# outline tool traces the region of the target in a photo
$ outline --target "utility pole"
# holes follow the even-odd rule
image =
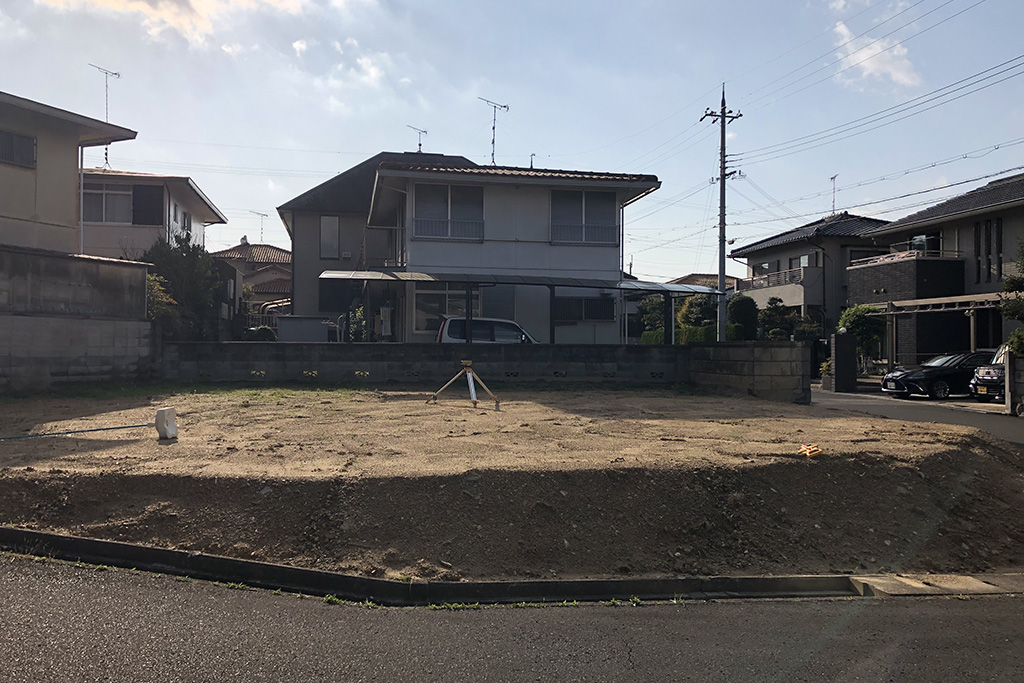
[[[708,108],[700,120],[708,118],[718,120],[720,124],[720,177],[719,246],[719,259],[718,288],[720,292],[718,304],[718,323],[717,338],[720,343],[726,341],[726,286],[725,273],[726,251],[726,179],[735,172],[726,172],[726,124],[741,117],[742,113],[734,113],[726,108],[725,87],[723,82],[721,105],[718,113]]]

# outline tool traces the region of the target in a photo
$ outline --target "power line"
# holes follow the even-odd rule
[[[1023,74],[1024,54],[1010,60],[905,102],[821,131],[739,154],[736,158],[746,164],[759,163],[815,148],[880,128],[955,101]],[[1014,70],[1018,71],[998,80],[991,80]],[[969,88],[973,88],[954,97],[949,96]],[[937,103],[922,109],[926,104]]]

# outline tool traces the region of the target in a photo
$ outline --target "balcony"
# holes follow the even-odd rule
[[[737,281],[737,291],[746,291],[793,284],[799,284],[804,282],[806,275],[804,271],[808,270],[812,270],[820,272],[820,268],[798,268],[776,272]]]
[[[880,304],[892,301],[958,296],[965,294],[965,263],[958,251],[919,249],[907,249],[886,254],[851,261],[847,271],[849,304]]]
[[[859,259],[852,260],[850,264],[850,268],[861,266],[872,265],[918,259],[935,259],[956,260],[961,258],[961,253],[957,251],[944,250],[910,249],[909,250],[897,251],[882,255]]]
[[[413,239],[479,242],[484,241],[484,220],[429,219],[416,218],[414,222]]]
[[[407,264],[404,258],[392,257],[394,258],[366,258],[365,263],[365,268],[376,269],[401,269],[405,268]]]

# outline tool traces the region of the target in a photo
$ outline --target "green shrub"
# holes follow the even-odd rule
[[[256,328],[246,329],[242,336],[242,341],[278,341],[277,335],[273,328],[264,325]]]
[[[1007,342],[1010,349],[1016,355],[1024,357],[1024,328],[1018,328],[1011,333]]]

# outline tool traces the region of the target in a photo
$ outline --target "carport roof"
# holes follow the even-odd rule
[[[635,293],[710,294],[717,294],[718,290],[706,286],[661,283],[627,279],[615,280],[527,275],[460,273],[428,273],[382,270],[370,270],[366,271],[325,271],[320,274],[319,279],[365,281],[406,282],[438,282],[491,285],[499,284],[570,287],[600,289],[612,289]]]

